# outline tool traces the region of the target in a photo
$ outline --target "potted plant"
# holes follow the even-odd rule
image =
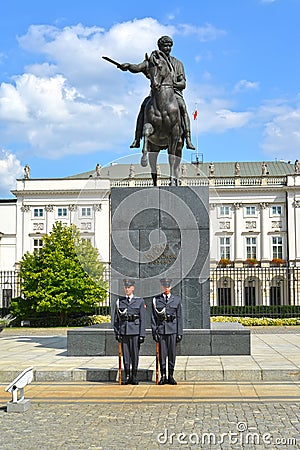
[[[230,265],[231,264],[231,260],[228,258],[221,258],[219,262],[219,264],[221,267],[225,267]]]
[[[281,266],[286,262],[281,258],[273,258],[271,262],[273,266],[274,265],[277,266]]]
[[[258,262],[256,258],[247,258],[245,262],[246,262],[247,265],[252,266],[257,266]]]
[[[14,317],[10,314],[6,316],[1,318],[0,316],[0,332],[14,320],[15,320],[15,317]]]

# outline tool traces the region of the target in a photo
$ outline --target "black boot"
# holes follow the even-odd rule
[[[190,132],[186,133],[186,148],[188,149],[195,150],[195,146],[192,144],[191,139],[190,133],[188,133]]]
[[[160,385],[162,385],[167,384],[168,380],[167,382],[166,372],[164,370],[161,374],[161,378],[159,382],[157,383]]]
[[[131,380],[130,379],[130,371],[126,371],[125,369],[124,378],[122,381],[122,385],[126,385],[130,384]]]
[[[140,146],[140,139],[137,138],[136,137],[130,146],[130,148],[139,148]]]
[[[136,369],[132,371],[132,377],[131,384],[134,385],[138,385],[139,383],[138,379],[137,378],[137,371]]]
[[[168,384],[173,385],[177,385],[177,383],[173,376],[173,372],[174,374],[173,370],[169,370]]]

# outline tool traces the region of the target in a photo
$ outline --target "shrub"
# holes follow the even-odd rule
[[[275,306],[259,305],[254,306],[211,306],[210,311],[212,316],[236,316],[241,317],[245,316],[250,317],[276,317],[281,318],[300,317],[300,305],[279,305]]]
[[[211,322],[236,322],[240,323],[245,326],[293,326],[300,325],[300,318],[271,318],[263,317],[265,318],[251,317],[244,317],[222,316],[211,317]]]

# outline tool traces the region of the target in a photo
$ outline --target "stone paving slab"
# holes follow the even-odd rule
[[[178,382],[217,381],[249,381],[253,382],[272,381],[300,381],[300,328],[294,327],[293,333],[286,329],[285,333],[278,327],[274,327],[272,334],[255,330],[251,335],[251,342],[252,354],[248,356],[179,356],[176,363],[175,376]],[[0,336],[0,383],[8,383],[23,370],[32,365],[34,369],[34,382],[69,382],[82,381],[116,382],[118,362],[116,345],[116,357],[68,357],[66,332],[48,336],[38,330],[18,330],[15,335],[13,329],[3,330]],[[155,355],[140,357],[139,374],[140,380],[153,383],[155,379]],[[48,333],[55,333],[55,330],[48,329]],[[275,328],[281,331],[275,334]]]
[[[299,449],[300,441],[299,435],[300,427],[298,418],[300,411],[299,403],[293,402],[220,402],[173,402],[167,401],[163,403],[136,403],[133,408],[131,403],[59,403],[55,402],[49,403],[40,402],[32,404],[31,408],[24,414],[8,414],[0,408],[1,436],[1,450],[30,450],[35,449],[52,450],[56,449],[71,450],[117,450],[121,449],[132,450],[176,449],[187,448],[220,450],[247,449]]]

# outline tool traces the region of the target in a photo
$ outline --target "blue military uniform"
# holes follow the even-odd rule
[[[177,384],[173,377],[176,358],[176,343],[182,339],[183,329],[182,311],[181,298],[170,293],[168,297],[164,294],[153,297],[152,308],[151,325],[153,338],[157,342],[159,342],[160,354],[160,361],[161,379],[159,384]],[[166,377],[166,360],[168,357],[168,380]]]
[[[125,375],[124,384],[138,384],[137,377],[140,344],[144,341],[145,335],[145,304],[143,298],[137,297],[133,295],[130,299],[124,296],[117,299],[116,304],[114,318],[114,330],[116,339],[122,342],[123,360]],[[132,367],[132,375],[130,378],[130,364]]]

